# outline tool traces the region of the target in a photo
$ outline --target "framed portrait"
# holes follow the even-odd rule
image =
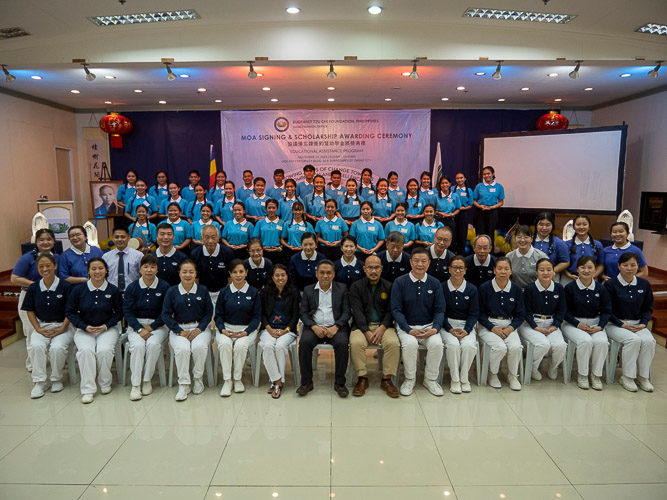
[[[91,198],[94,216],[96,218],[103,217],[122,216],[124,212],[123,208],[117,205],[117,195],[119,188],[122,184],[122,181],[91,181],[90,186]]]

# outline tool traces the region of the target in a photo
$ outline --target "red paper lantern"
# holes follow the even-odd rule
[[[564,116],[553,110],[546,114],[540,117],[537,122],[537,130],[552,130],[567,129],[569,125],[569,120]]]
[[[122,135],[129,133],[132,129],[132,122],[127,118],[115,112],[113,112],[106,116],[105,116],[100,120],[99,125],[102,130],[110,135],[110,144],[112,148],[122,148]]]

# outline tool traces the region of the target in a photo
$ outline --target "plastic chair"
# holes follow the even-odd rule
[[[297,338],[288,346],[288,352],[293,373],[295,386],[298,387],[300,384],[300,377],[297,348],[298,340]],[[259,385],[260,377],[260,363],[263,350],[262,344],[258,342],[256,348],[256,361],[253,368],[253,383],[256,388]]]
[[[213,368],[212,367],[212,357],[211,350],[213,349],[213,345],[214,337],[212,337],[212,342],[207,351],[207,355],[205,363],[205,369],[208,381],[208,387],[215,387]],[[174,358],[174,351],[170,344],[167,342],[169,346],[170,357],[169,360],[169,379],[168,386],[171,387],[173,386]],[[192,358],[190,358],[191,364],[192,362]]]
[[[475,359],[476,367],[477,385],[480,385],[481,361],[481,355],[479,342],[480,341],[476,340],[476,352]],[[447,361],[446,356],[447,345],[444,343],[443,361],[442,370],[441,385],[444,385],[444,370],[447,365]]]
[[[70,385],[78,385],[78,379],[76,371],[76,360],[74,351],[75,347],[74,342],[69,346],[68,353],[67,362]]]
[[[157,366],[160,384],[160,387],[166,387],[166,375],[164,355],[165,351],[166,344],[168,344],[168,337],[167,337],[161,347],[160,357],[158,357]],[[128,378],[127,374],[128,366],[128,361],[131,354],[128,346],[125,353],[123,360],[123,385],[126,386]]]
[[[417,371],[424,370],[425,368],[425,358],[426,354],[422,357],[419,353],[421,352],[426,353],[428,349],[424,346],[418,344],[417,355],[418,353],[417,366]],[[443,346],[443,353],[438,372],[438,377],[436,380],[442,381],[444,377],[445,357],[445,351]],[[392,381],[397,388],[400,381],[400,369],[402,362],[402,348],[399,354],[399,365],[396,376],[392,377]]]
[[[115,359],[117,376],[119,385],[125,385],[124,376],[124,365],[123,346],[127,341],[127,334],[123,333],[118,338],[115,346],[114,359]],[[67,361],[69,377],[70,377],[70,384],[74,385],[78,383],[78,377],[76,372],[77,368],[76,360],[74,350],[76,346],[73,342],[69,349]]]
[[[488,373],[489,369],[490,361],[491,346],[483,341],[479,336],[478,338],[478,342],[480,345],[480,349],[483,351],[481,373],[481,377],[478,377],[478,384],[483,386],[487,386]],[[521,354],[519,364],[519,370],[518,372],[519,378],[523,372],[524,374],[524,365],[523,354]],[[522,352],[523,350],[523,344],[522,347]]]
[[[566,384],[570,383],[573,366],[576,350],[576,343],[568,338],[565,338],[567,345],[566,356],[563,369],[564,373],[564,383]],[[606,378],[608,384],[612,384],[615,372],[616,364],[610,362],[611,356],[611,352],[613,348],[613,343],[612,346],[609,350],[606,365]],[[618,355],[618,350],[616,350],[616,359]]]
[[[249,347],[247,356],[250,360],[251,373],[253,385],[256,387],[258,386],[258,372],[259,370],[257,354],[259,334],[255,341]],[[217,386],[218,374],[219,357],[220,355],[219,350],[216,344],[213,366],[213,386]],[[215,340],[215,334],[212,339]]]

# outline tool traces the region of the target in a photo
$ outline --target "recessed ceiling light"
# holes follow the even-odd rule
[[[550,73],[546,76],[551,77],[557,77],[558,75],[558,73]]]
[[[525,11],[479,8],[474,8],[470,7],[464,12],[463,17],[476,18],[480,18],[498,20],[523,21],[559,24],[566,24],[576,17],[576,15],[560,14],[546,13]]]
[[[504,98],[498,98],[497,101],[500,102],[505,102],[506,99]]]
[[[401,76],[408,76],[412,73],[410,72],[405,72],[401,73]]]
[[[200,16],[193,10],[176,10],[172,11],[160,12],[141,13],[133,14],[89,17],[88,19],[95,24],[102,27],[107,26],[147,23],[200,19]]]
[[[368,12],[373,15],[377,15],[381,13],[383,9],[379,6],[377,5],[373,5],[367,8]]]
[[[450,99],[446,97],[444,97],[440,99],[442,100],[440,101],[447,101]]]
[[[592,91],[593,89],[592,87],[588,87],[586,88],[582,89],[585,91]]]
[[[167,102],[163,100],[159,100],[158,103],[161,104],[167,104]]]
[[[105,104],[112,104],[112,101],[104,101]]]
[[[476,71],[475,76],[483,76],[487,74],[484,72],[477,72]]]
[[[116,77],[112,75],[105,75],[104,77],[105,79],[109,79],[111,80],[116,79]]]
[[[287,13],[292,14],[297,14],[300,12],[300,8],[295,6],[293,6],[285,9]]]
[[[619,76],[622,78],[626,78],[631,76],[631,74],[629,73],[624,73]]]
[[[269,100],[272,102],[278,102],[278,99],[277,98],[273,98]]]
[[[181,78],[188,78],[191,76],[188,74],[182,74],[178,76]]]
[[[78,90],[71,90],[70,92],[74,94],[78,94],[81,92]]]
[[[197,92],[205,92],[208,90],[205,88],[199,88],[198,87]]]
[[[263,87],[262,90],[265,91],[269,91],[272,89],[269,87]]]
[[[389,102],[393,100],[390,98],[387,98],[383,99],[387,102]]]
[[[217,99],[213,102],[217,103],[221,103],[222,101],[222,99]]]
[[[667,35],[667,25],[663,24],[649,23],[637,29],[636,31],[642,33],[654,34],[663,35]]]
[[[137,93],[142,93],[143,91],[144,90],[136,89],[132,92]]]
[[[42,80],[42,77],[37,75],[33,75],[32,74],[31,79],[36,80]]]
[[[257,77],[263,77],[264,76],[263,73],[257,73]]]
[[[562,100],[561,98],[557,98],[553,100],[556,102],[561,102]]]
[[[329,91],[331,91],[335,90],[335,87],[327,87],[328,92]]]
[[[328,98],[329,103],[330,102],[334,102],[335,100],[335,98]]]
[[[523,87],[519,90],[524,91],[528,91],[531,89],[528,87]]]
[[[463,91],[465,90],[465,87],[463,86],[458,86],[456,89],[456,90]]]

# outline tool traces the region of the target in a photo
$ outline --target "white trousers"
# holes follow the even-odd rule
[[[47,362],[47,349],[51,364],[51,374],[50,378],[51,382],[57,382],[62,380],[62,370],[67,359],[68,353],[73,341],[74,333],[74,328],[70,326],[64,333],[52,338],[47,338],[33,330],[31,337],[31,355],[33,364],[32,371],[32,380],[36,383],[46,382],[47,378],[46,366]],[[62,327],[62,323],[47,323],[39,321],[41,329],[54,329]],[[76,368],[70,365],[69,370],[73,370]]]
[[[653,336],[649,330],[645,328],[636,333],[617,326],[610,323],[606,327],[606,332],[608,337],[618,342],[622,343],[622,370],[624,376],[631,379],[635,379],[638,371],[640,377],[649,378],[650,367],[655,354],[656,342]],[[627,320],[626,323],[631,324],[639,324],[639,320]],[[614,359],[611,363],[615,363]]]
[[[216,333],[216,343],[218,347],[220,355],[220,361],[224,381],[232,379],[232,367],[234,380],[241,380],[245,362],[249,348],[253,345],[257,338],[258,330],[256,330],[243,337],[233,339],[219,332]],[[248,325],[232,325],[225,323],[226,329],[235,332],[245,331]]]
[[[191,381],[190,374],[190,358],[192,358],[193,364],[192,376],[196,379],[202,379],[204,371],[206,359],[211,342],[211,332],[208,327],[191,341],[173,332],[169,333],[169,341],[171,346],[174,351],[174,355],[178,376],[178,381],[179,385],[190,385]],[[178,325],[184,330],[192,330],[198,327],[196,323]]]
[[[551,351],[551,361],[552,365],[558,367],[563,361],[565,357],[567,346],[560,329],[558,329],[548,335],[539,332],[530,327],[529,323],[525,322],[517,329],[521,338],[534,345],[533,362],[532,370],[537,370],[543,358]],[[547,328],[551,327],[553,322],[551,319],[545,320],[534,319],[538,327],[543,328]]]
[[[436,334],[424,339],[419,339],[402,330],[397,324],[396,329],[401,346],[401,351],[403,362],[405,379],[415,380],[416,374],[418,352],[418,346],[423,345],[427,348],[425,367],[425,379],[438,381],[439,369],[443,354],[444,347],[442,337]],[[433,324],[425,325],[409,325],[411,329],[422,329],[431,328]]]
[[[510,375],[518,375],[519,362],[522,355],[522,346],[518,331],[514,331],[504,339],[497,335],[480,324],[478,332],[479,338],[491,347],[489,369],[491,374],[497,374],[499,370],[501,361],[507,353],[508,361],[508,370]],[[496,326],[505,327],[510,325],[511,320],[505,320],[489,319]]]
[[[477,350],[476,334],[474,330],[464,337],[460,339],[451,334],[443,328],[440,332],[442,338],[445,346],[445,353],[450,372],[452,382],[458,382],[469,383],[468,373],[475,357]],[[466,321],[447,318],[448,321],[453,328],[464,328]]]
[[[77,359],[81,376],[80,390],[82,394],[94,394],[97,388],[95,380],[97,371],[97,381],[101,387],[110,387],[112,382],[111,366],[114,358],[116,343],[120,334],[120,323],[99,334],[91,334],[77,328],[73,338],[77,348]]]
[[[27,349],[26,368],[32,371],[31,343],[32,339],[32,334],[34,333],[34,329],[28,318],[27,311],[22,310],[22,305],[26,295],[26,290],[21,290],[19,297],[18,308],[19,316],[22,323],[22,327],[24,335],[26,338],[26,351]]]
[[[579,375],[585,376],[589,376],[589,363],[591,366],[592,374],[598,377],[602,377],[604,364],[608,353],[609,345],[607,335],[604,330],[595,333],[591,335],[564,321],[561,328],[565,337],[569,340],[574,342],[576,347],[576,356]],[[599,322],[599,318],[574,318],[580,323],[584,323],[590,326],[597,326]]]
[[[293,332],[288,332],[278,338],[272,337],[266,329],[261,332],[259,342],[263,350],[263,359],[269,378],[273,382],[279,380],[285,383],[285,373],[286,359],[288,355],[288,348],[296,341],[297,335]]]
[[[156,365],[162,353],[163,346],[167,339],[168,335],[168,328],[164,326],[152,331],[152,335],[145,341],[140,334],[132,328],[128,326],[128,340],[130,356],[131,384],[134,388],[141,384],[143,370],[143,381],[151,381],[155,371]],[[137,319],[143,325],[148,325],[153,323],[154,319]],[[160,360],[164,363],[164,359]]]

